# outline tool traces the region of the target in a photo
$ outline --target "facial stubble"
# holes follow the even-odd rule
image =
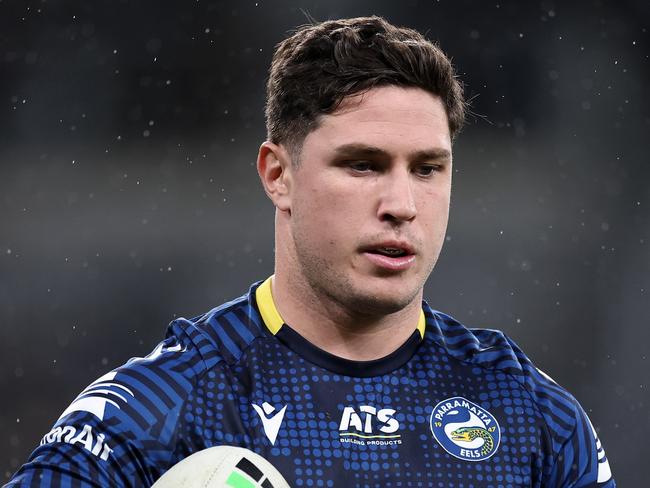
[[[377,295],[354,284],[349,274],[359,270],[350,265],[349,272],[340,268],[342,263],[336,263],[331,261],[312,248],[309,236],[303,234],[305,228],[298,222],[294,222],[293,231],[293,241],[299,271],[306,285],[310,288],[313,299],[328,301],[338,308],[349,317],[372,317],[385,316],[401,311],[416,299],[433,269],[438,256],[434,256],[427,265],[426,272],[419,277],[413,277],[417,282],[411,285],[410,289],[396,289],[389,296]],[[390,279],[389,277],[367,276],[368,280]],[[330,246],[335,246],[336,242],[330,242]],[[295,213],[293,219],[300,218]]]

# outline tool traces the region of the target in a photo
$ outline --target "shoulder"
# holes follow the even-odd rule
[[[498,378],[506,376],[520,385],[534,405],[543,422],[543,431],[542,445],[549,455],[544,457],[543,472],[549,486],[573,486],[577,483],[581,486],[614,486],[606,457],[592,424],[580,404],[570,393],[537,367],[512,339],[499,330],[468,328],[448,315],[431,309],[424,303],[426,322],[425,338],[436,344],[439,352],[472,368],[472,374],[493,378],[495,390],[499,388]]]
[[[227,368],[238,361],[247,348],[259,337],[263,336],[259,314],[247,294],[191,319],[179,318],[169,324],[165,338],[147,356],[132,358],[122,366],[106,374],[90,384],[60,416],[59,420],[74,412],[90,413],[102,420],[115,417],[130,424],[134,431],[151,434],[152,430],[161,429],[161,423],[170,428],[169,418],[180,409],[190,393],[205,374],[216,369]]]
[[[543,419],[553,446],[553,451],[558,452],[560,448],[583,422],[584,413],[578,402],[571,394],[538,368],[513,340],[501,331],[492,329],[468,328],[450,316],[431,309],[426,305],[425,312],[427,323],[425,337],[436,343],[448,356],[475,368],[477,373],[503,373],[518,382],[533,402]]]
[[[86,387],[62,413],[20,472],[21,479],[34,475],[47,476],[64,471],[77,477],[102,485],[118,479],[126,485],[152,483],[158,475],[168,468],[179,440],[179,427],[184,409],[193,391],[208,373],[235,365],[251,344],[264,335],[259,314],[248,294],[191,319],[179,318],[169,324],[166,336],[148,355],[131,359],[121,366],[105,374]]]
[[[209,369],[222,362],[228,365],[235,364],[256,339],[266,336],[264,323],[255,302],[254,293],[259,283],[255,283],[247,294],[219,306],[202,315],[189,319],[178,319],[171,323],[168,332],[167,336],[187,336],[199,354],[204,364],[205,368]]]

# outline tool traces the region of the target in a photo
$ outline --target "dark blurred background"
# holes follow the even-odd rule
[[[472,101],[473,117],[455,145],[455,186],[446,247],[425,291],[430,304],[470,325],[504,329],[547,372],[579,399],[599,431],[620,487],[647,486],[643,468],[650,436],[650,277],[650,169],[647,155],[650,124],[649,3],[641,1],[542,2],[394,1],[240,1],[144,2],[0,1],[0,389],[0,483],[16,470],[74,396],[92,380],[134,356],[147,354],[163,336],[167,322],[178,316],[192,317],[246,291],[249,284],[273,273],[273,209],[259,185],[254,165],[259,144],[264,140],[264,83],[273,48],[291,28],[315,19],[375,14],[426,33],[451,55]]]

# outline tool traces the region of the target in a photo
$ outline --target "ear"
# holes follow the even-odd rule
[[[284,146],[275,144],[269,141],[265,141],[260,147],[257,160],[257,170],[263,186],[266,193],[278,210],[285,211],[290,211],[291,205],[292,169],[291,159],[287,151]]]

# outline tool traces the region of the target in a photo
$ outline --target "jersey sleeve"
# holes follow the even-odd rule
[[[11,488],[60,486],[80,488],[114,486],[118,487],[149,486],[169,468],[176,440],[179,416],[188,395],[206,369],[205,362],[192,336],[190,322],[180,319],[171,323],[167,337],[146,357],[132,359],[121,367],[104,375],[89,385],[61,415],[31,455],[27,463],[20,468],[6,486]]]
[[[546,450],[542,480],[542,486],[562,488],[616,488],[603,447],[587,415],[574,397],[551,378],[527,360],[524,364],[525,380],[541,414],[544,419],[546,430]]]
[[[550,473],[548,486],[555,486],[565,488],[615,488],[616,484],[613,478],[607,457],[595,430],[586,414],[576,402],[575,409],[575,426],[574,430],[561,447],[556,457]]]

